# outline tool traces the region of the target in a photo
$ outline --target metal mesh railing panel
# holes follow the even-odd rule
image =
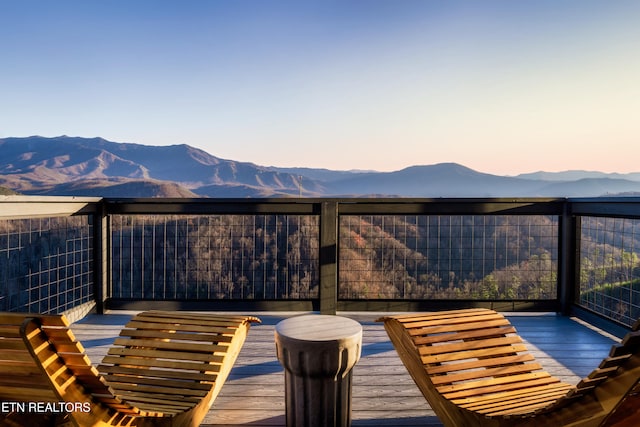
[[[432,299],[549,300],[557,298],[558,218],[539,215],[520,216],[490,215],[427,215],[405,216],[385,215],[341,216],[340,227],[339,294],[342,299]]]
[[[60,217],[0,220],[0,311],[32,312],[49,314],[62,312],[93,300],[93,225],[91,216]]]
[[[602,315],[627,325],[631,326],[640,316],[640,220],[624,218],[600,217],[581,217],[580,254],[580,291],[579,304]]]
[[[113,215],[111,239],[112,251],[111,263],[112,279],[110,295],[114,298],[169,300],[256,299],[309,299],[318,297],[319,267],[318,235],[319,223],[317,216],[285,215],[204,215],[192,216],[170,215],[143,215],[137,216]]]

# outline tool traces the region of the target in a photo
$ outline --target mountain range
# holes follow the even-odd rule
[[[479,172],[455,163],[414,166],[392,172],[358,171],[337,171],[324,169],[267,167],[245,162],[222,159],[188,145],[155,146],[113,142],[100,138],[88,138],[61,136],[52,138],[34,136],[21,138],[0,138],[0,188],[0,195],[14,192],[33,195],[54,195],[120,197],[381,197],[589,197],[621,195],[640,195],[640,173],[612,174],[588,171],[540,172],[511,176],[501,176]]]

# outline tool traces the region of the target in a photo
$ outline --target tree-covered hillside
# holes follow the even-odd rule
[[[339,230],[338,267],[339,297],[343,299],[477,299],[500,300],[554,299],[557,295],[558,220],[551,216],[432,215],[396,216],[347,216],[340,217]],[[108,294],[114,298],[170,300],[219,299],[317,299],[320,276],[319,219],[312,215],[221,215],[193,216],[181,215],[112,215],[111,220],[111,282]],[[5,301],[31,301],[35,294],[28,289],[34,285],[52,295],[62,290],[75,298],[76,286],[91,287],[91,224],[79,217],[67,219],[0,220],[0,254],[5,261],[0,264],[0,283]],[[581,304],[599,311],[607,310],[613,318],[627,319],[635,315],[640,303],[640,226],[638,220],[583,218],[580,251]]]
[[[349,299],[380,298],[421,299],[426,298],[555,299],[557,246],[556,242],[557,226],[555,219],[541,216],[504,217],[472,216],[345,216],[340,223],[339,273],[339,297]],[[114,297],[177,299],[206,298],[254,298],[261,299],[312,298],[316,296],[319,280],[318,222],[315,217],[275,215],[258,216],[170,217],[118,217],[114,219],[113,260]]]
[[[557,222],[554,218],[538,216],[427,216],[400,217],[394,216],[371,216],[367,217],[344,217],[341,224],[340,274],[341,296],[347,298],[419,298],[542,299],[555,298],[557,246],[556,240]]]

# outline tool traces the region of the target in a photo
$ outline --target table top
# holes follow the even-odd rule
[[[292,339],[306,341],[335,341],[357,336],[362,334],[362,328],[361,324],[354,320],[344,317],[332,315],[318,315],[313,314],[292,317],[279,322],[276,326],[276,333],[282,336]]]

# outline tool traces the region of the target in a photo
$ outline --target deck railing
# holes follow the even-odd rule
[[[15,311],[49,313],[71,312],[95,305],[95,253],[97,249],[95,239],[95,209],[100,199],[88,199],[82,200],[46,197],[0,197],[0,311]]]
[[[98,309],[163,307],[189,309],[313,310],[328,313],[345,310],[407,311],[449,307],[484,306],[513,311],[538,310],[568,312],[578,309],[594,313],[627,326],[640,316],[640,198],[556,199],[92,199],[9,196],[0,199],[0,310],[17,311],[59,312],[94,304]]]

